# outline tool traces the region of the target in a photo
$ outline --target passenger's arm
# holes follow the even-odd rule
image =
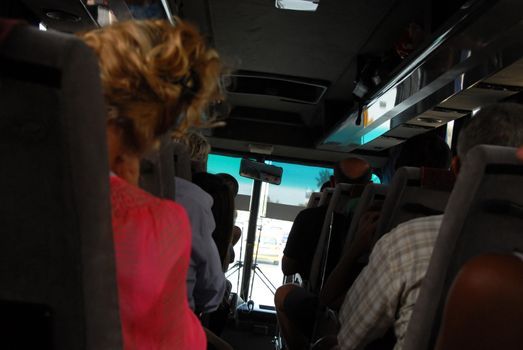
[[[358,274],[359,270],[357,264],[357,259],[370,250],[373,235],[376,228],[376,223],[379,216],[379,212],[372,211],[364,214],[361,219],[358,225],[358,230],[355,236],[355,240],[344,254],[327,280],[320,294],[320,299],[323,304],[334,309],[338,309],[341,305],[349,288],[353,283]]]
[[[371,255],[369,263],[363,270],[349,290],[341,308],[339,317],[341,326],[338,335],[339,348],[345,350],[360,349],[373,340],[383,335],[389,327],[393,325],[399,300],[401,280],[396,274],[397,269],[392,268],[389,252],[391,238],[391,232],[378,241]]]
[[[303,253],[303,249],[302,242],[300,242],[304,237],[299,233],[302,233],[304,229],[307,229],[306,225],[305,218],[302,211],[297,215],[289,233],[286,244],[283,254],[281,267],[284,275],[289,275],[297,273],[301,273],[303,268],[302,263],[300,257]]]

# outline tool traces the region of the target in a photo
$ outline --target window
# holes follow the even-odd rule
[[[275,7],[279,9],[287,10],[308,11],[312,12],[316,11],[319,4],[319,0],[275,0]]]
[[[310,195],[314,192],[318,192],[322,184],[328,181],[334,170],[327,168],[301,165],[281,162],[266,162],[283,168],[282,183],[278,185],[262,183],[261,192],[254,244],[253,261],[255,265],[251,275],[249,297],[257,304],[273,306],[273,293],[283,280],[283,276],[280,265],[287,239],[296,215],[307,205]],[[249,209],[250,200],[253,187],[253,180],[239,176],[241,158],[216,155],[209,155],[208,169],[209,173],[227,173],[233,175],[239,183],[239,194],[236,200],[237,217],[235,223],[242,231],[242,239],[234,246],[235,260],[230,266],[226,276],[233,285],[232,292],[238,292],[241,287],[243,272],[243,265],[250,214]],[[381,183],[379,179],[374,173],[372,181],[376,183]]]
[[[232,284],[232,292],[238,292],[241,287],[241,282],[242,270],[249,220],[249,208],[253,185],[253,180],[240,176],[239,173],[241,158],[210,154],[208,160],[207,168],[209,173],[217,174],[218,173],[226,173],[231,175],[238,181],[239,187],[238,195],[235,200],[236,215],[235,220],[235,225],[239,227],[242,232],[242,236],[240,240],[234,247],[235,258],[233,263],[229,265],[229,271],[225,274]]]
[[[274,305],[272,294],[262,280],[266,276],[268,281],[276,287],[282,284],[283,278],[280,264],[287,239],[295,217],[307,204],[311,193],[319,191],[322,184],[327,181],[333,173],[332,169],[279,162],[267,162],[273,165],[283,168],[282,180],[280,185],[262,183],[262,194],[258,224],[257,240],[255,244],[254,258],[257,263],[256,273],[252,295],[252,299],[257,303],[265,305]]]
[[[312,192],[319,192],[321,185],[325,182],[329,181],[330,176],[333,175],[333,170],[329,168],[325,168],[319,167],[277,162],[273,162],[270,164],[283,168],[283,173],[281,185],[268,185],[268,202],[273,203],[304,207],[307,205],[310,196]]]
[[[226,173],[231,175],[238,181],[239,185],[239,194],[242,195],[251,196],[253,184],[253,180],[240,176],[239,173],[241,158],[237,157],[224,156],[211,154],[209,155],[207,168],[209,173],[217,174],[218,173]]]
[[[317,192],[323,183],[328,181],[333,172],[332,169],[277,162],[267,162],[273,165],[284,168],[281,185],[273,185],[266,183],[262,183],[259,213],[257,220],[253,261],[255,266],[251,279],[250,299],[254,300],[257,304],[268,305],[273,305],[273,290],[282,283],[283,277],[280,265],[284,247],[295,217],[306,205],[312,192]],[[209,155],[208,170],[211,174],[224,172],[233,175],[239,183],[239,194],[236,200],[237,215],[235,224],[242,229],[242,238],[235,246],[235,263],[230,265],[227,276],[233,285],[232,291],[237,292],[241,287],[242,265],[244,257],[249,220],[249,207],[253,184],[253,180],[239,176],[241,158],[216,155]]]
[[[452,144],[454,127],[454,120],[451,121],[447,123],[446,132],[446,143],[448,144],[449,148],[452,148]]]

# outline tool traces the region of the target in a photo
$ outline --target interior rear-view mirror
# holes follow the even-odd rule
[[[281,179],[283,171],[283,168],[258,162],[243,158],[241,161],[240,170],[240,174],[241,176],[277,185],[281,184]]]

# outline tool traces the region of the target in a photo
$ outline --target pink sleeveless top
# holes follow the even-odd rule
[[[206,349],[206,338],[199,320],[189,308],[186,285],[186,277],[189,261],[191,239],[189,222],[184,209],[174,202],[157,198],[115,176],[111,176],[112,221],[115,249],[120,312],[125,350],[147,350]]]

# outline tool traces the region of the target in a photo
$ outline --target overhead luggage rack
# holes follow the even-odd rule
[[[423,133],[469,114],[474,110],[484,105],[501,101],[519,93],[523,84],[523,42],[521,38],[523,34],[523,3],[511,0],[477,1],[468,3],[460,9],[453,19],[430,39],[423,50],[416,52],[403,63],[391,80],[368,97],[360,108],[349,113],[347,118],[318,145],[319,149],[343,151],[350,151],[359,148],[370,150],[382,150],[396,145],[417,134]]]

